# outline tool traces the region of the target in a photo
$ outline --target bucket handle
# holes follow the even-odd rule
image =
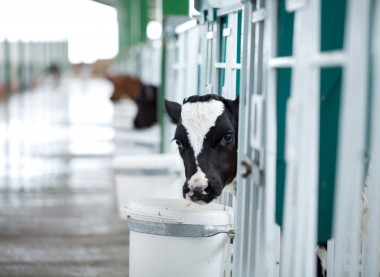
[[[145,219],[151,219],[156,221],[160,221],[160,222],[164,221],[168,223],[178,223],[176,224],[182,223],[184,222],[184,218],[181,216],[176,217],[174,216],[168,216],[166,215],[164,216],[159,213],[157,215],[151,214],[145,214],[143,215],[139,213],[137,213],[133,210],[129,208],[125,207],[121,207],[120,210],[122,213],[127,215],[128,216],[132,216],[136,218]]]
[[[157,235],[167,236],[182,237],[211,237],[222,233],[227,234],[230,239],[230,243],[232,244],[235,233],[236,232],[229,227],[231,226],[218,226],[202,225],[180,224],[176,224],[157,222],[147,221],[134,218],[128,217],[127,221],[128,229],[131,231],[142,233]]]

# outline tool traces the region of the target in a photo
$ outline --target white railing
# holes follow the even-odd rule
[[[316,259],[319,170],[320,104],[320,69],[328,67],[341,67],[343,74],[338,149],[334,226],[334,239],[329,240],[326,259],[327,276],[378,276],[380,252],[380,96],[380,39],[380,2],[367,0],[362,1],[348,0],[344,48],[339,50],[321,52],[321,11],[321,0],[289,0],[285,3],[288,10],[294,12],[293,56],[277,57],[278,35],[278,0],[256,0],[219,8],[214,15],[210,14],[197,25],[190,28],[177,28],[178,37],[170,48],[175,58],[171,69],[174,73],[174,78],[168,81],[175,90],[175,97],[183,98],[182,92],[192,96],[195,84],[199,84],[199,94],[220,92],[224,97],[235,98],[236,83],[240,81],[239,156],[236,197],[224,193],[220,201],[235,207],[236,236],[233,248],[234,262],[233,268],[228,268],[228,274],[232,272],[233,276],[316,276]],[[286,133],[286,175],[283,231],[275,222],[276,197],[277,137],[277,75],[280,68],[292,68],[291,93],[287,104]],[[221,45],[223,38],[226,44],[226,59],[221,60]],[[241,175],[246,169],[242,162],[251,168],[252,174],[246,177]],[[241,35],[238,30],[238,11],[242,13]],[[228,17],[228,26],[222,26],[222,17]],[[189,36],[192,29],[198,29],[190,41]],[[220,82],[220,72],[224,72],[224,83]],[[238,49],[237,40],[241,36],[241,49]],[[199,77],[188,73],[197,72],[200,67]],[[200,46],[199,51],[193,50],[195,44]],[[239,63],[236,55],[241,52]],[[240,69],[240,80],[236,73]],[[197,61],[190,65],[188,61]]]

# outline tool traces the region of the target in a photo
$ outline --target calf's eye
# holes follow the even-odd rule
[[[223,139],[223,141],[227,144],[228,144],[232,142],[233,134],[232,136],[232,131],[228,131],[224,134]]]
[[[181,142],[177,139],[175,139],[176,145],[177,143],[178,148],[182,148],[183,146]]]

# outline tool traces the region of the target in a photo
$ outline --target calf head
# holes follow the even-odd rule
[[[220,195],[224,187],[228,184],[232,182],[236,175],[237,165],[238,117],[239,103],[239,99],[233,100],[227,100],[222,97],[210,94],[202,96],[192,96],[184,100],[183,105],[173,102],[165,100],[165,104],[166,110],[173,123],[177,124],[174,139],[184,163],[186,179],[183,188],[183,194],[184,198],[197,202],[204,203],[208,203]]]

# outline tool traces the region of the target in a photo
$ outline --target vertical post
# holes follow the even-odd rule
[[[334,220],[335,250],[335,276],[358,276],[359,272],[359,263],[361,214],[362,202],[361,198],[364,181],[365,129],[366,123],[366,115],[368,67],[368,54],[369,22],[370,0],[359,1],[351,0],[348,5],[347,24],[345,43],[345,48],[347,52],[347,63],[344,71],[341,119],[339,135],[339,143],[337,183]],[[349,189],[346,188],[349,183]]]
[[[380,239],[379,235],[380,225],[380,92],[380,81],[378,77],[380,74],[380,36],[378,35],[380,31],[380,2],[376,1],[371,9],[373,10],[373,17],[372,48],[371,58],[372,64],[372,94],[371,121],[372,125],[370,127],[371,132],[370,143],[371,154],[370,161],[369,172],[366,197],[369,205],[367,228],[368,232],[366,235],[363,247],[363,269],[362,276],[379,276],[380,272],[379,258],[380,256]]]
[[[158,100],[159,98],[158,105],[159,105],[157,110],[158,114],[157,115],[159,119],[160,129],[160,153],[164,153],[165,147],[165,142],[164,142],[167,123],[166,125],[164,121],[165,120],[164,115],[164,104],[166,92],[165,91],[165,87],[166,71],[167,67],[166,60],[167,43],[165,34],[163,34],[161,52],[161,79],[160,86],[158,91],[159,95]]]
[[[254,276],[262,276],[266,275],[266,270],[265,266],[267,255],[262,255],[261,253],[271,254],[267,247],[267,236],[270,231],[265,224],[267,216],[272,217],[267,212],[266,208],[267,193],[264,175],[266,172],[263,162],[264,161],[265,145],[263,139],[265,131],[263,122],[265,110],[264,103],[266,94],[263,90],[262,83],[263,85],[263,64],[264,30],[265,20],[260,20],[253,22],[254,15],[263,10],[265,1],[258,0],[253,8],[253,14],[251,15],[253,26],[252,34],[254,41],[251,46],[251,56],[252,70],[250,74],[252,91],[250,91],[250,98],[249,102],[250,108],[250,113],[249,117],[251,128],[249,135],[249,140],[251,151],[251,159],[253,162],[253,179],[252,184],[254,197],[249,201],[255,201],[254,206],[254,211],[257,215],[254,224],[250,227],[255,229],[255,237],[252,238],[254,247],[251,251],[254,261],[250,271],[252,271]]]
[[[249,96],[252,89],[252,79],[250,75],[252,72],[252,60],[251,60],[253,41],[251,18],[252,6],[250,2],[243,3],[243,18],[242,33],[244,34],[242,38],[242,65],[240,102],[239,111],[239,126],[238,159],[239,163],[237,177],[237,190],[236,201],[237,205],[235,209],[235,222],[236,236],[234,248],[234,275],[239,277],[252,276],[252,271],[248,267],[253,262],[253,258],[250,254],[254,248],[254,242],[252,239],[255,233],[251,233],[251,227],[254,222],[255,215],[255,211],[252,206],[254,202],[252,195],[252,190],[251,177],[243,178],[241,174],[243,169],[240,164],[245,158],[250,156],[249,139],[250,128],[249,115]]]
[[[277,56],[277,1],[266,1],[265,9],[266,13],[266,17],[264,22],[263,47],[263,76],[262,74],[263,85],[262,90],[265,95],[265,105],[264,126],[265,156],[264,160],[265,166],[265,202],[264,206],[265,214],[264,224],[265,228],[264,252],[263,275],[270,277],[279,276],[280,244],[280,228],[275,223],[276,187],[277,141],[277,93],[276,86],[277,78],[276,69],[269,67],[269,60]]]
[[[293,277],[314,276],[316,259],[315,248],[317,237],[317,210],[318,188],[319,118],[319,69],[311,65],[311,58],[319,52],[319,23],[320,9],[318,0],[311,0],[295,12],[294,39],[293,43],[294,47],[295,61],[291,95],[288,104],[286,148],[286,158],[287,164],[284,221],[284,241],[283,246],[281,275],[285,277]]]

